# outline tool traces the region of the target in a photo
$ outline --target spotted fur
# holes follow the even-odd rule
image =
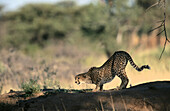
[[[115,76],[118,76],[121,80],[122,81],[120,87],[118,87],[118,89],[122,89],[126,88],[127,85],[129,81],[128,77],[127,77],[125,69],[128,62],[129,61],[132,66],[138,71],[142,71],[144,69],[149,69],[151,68],[147,65],[144,65],[140,67],[137,66],[134,62],[130,55],[127,52],[123,51],[117,51],[100,67],[93,67],[88,70],[88,72],[80,74],[78,74],[75,78],[75,83],[79,84],[84,82],[85,83],[96,84],[96,86],[95,91],[99,90],[103,90],[103,84],[107,83],[113,80]]]

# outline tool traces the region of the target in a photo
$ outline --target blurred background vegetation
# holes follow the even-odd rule
[[[41,3],[37,4],[28,4],[14,11],[7,12],[3,12],[3,5],[0,6],[0,82],[0,86],[3,86],[3,92],[7,91],[11,88],[18,89],[20,84],[25,80],[28,80],[35,77],[39,79],[41,86],[49,84],[52,88],[59,87],[59,83],[64,87],[74,88],[74,85],[69,85],[62,81],[67,80],[71,80],[70,84],[74,84],[74,76],[78,73],[85,71],[90,67],[94,65],[97,66],[101,65],[117,50],[125,50],[129,52],[139,65],[146,63],[150,64],[154,71],[152,73],[170,73],[170,48],[167,46],[161,61],[163,61],[161,67],[157,65],[161,62],[158,61],[165,39],[164,35],[156,36],[159,31],[149,32],[150,30],[160,24],[156,22],[163,19],[163,14],[161,6],[157,6],[145,12],[148,7],[158,1],[156,0],[106,0],[104,1],[100,1],[85,5],[78,5],[73,1],[65,1],[54,4]],[[169,7],[170,3],[168,0],[166,9],[167,17],[166,25],[168,35],[170,35],[170,22],[169,17],[170,11]]]

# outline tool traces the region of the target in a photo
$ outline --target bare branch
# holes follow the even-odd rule
[[[153,7],[159,4],[159,1],[157,2],[146,9],[146,12],[152,8]]]
[[[150,30],[149,32],[151,32],[162,27],[164,25],[162,24],[157,27]]]
[[[166,23],[165,25],[166,19],[166,14],[164,9],[164,25],[163,26],[164,30],[163,30],[165,37],[166,38],[164,43],[164,47],[162,51],[159,59],[161,59],[162,55],[164,52],[167,42],[170,42],[170,40],[168,38],[166,30]]]
[[[164,33],[164,35],[166,39],[165,40],[163,49],[159,58],[159,60],[160,60],[165,50],[167,42],[170,43],[170,40],[168,38],[166,28],[166,9],[165,4],[166,6],[166,1],[164,0],[160,0],[154,4],[147,9],[148,10],[154,6],[158,5],[162,5],[164,9],[164,14],[163,12],[164,16],[164,19],[157,22],[158,23],[160,23],[161,21],[161,23],[158,27],[154,28],[148,32],[151,32],[160,28],[163,28],[163,30],[158,33],[157,36],[158,36],[163,33]]]
[[[158,36],[164,32],[164,30],[163,30],[156,35]]]
[[[159,58],[159,60],[160,60],[165,50],[166,45],[167,41],[165,39],[164,47]]]

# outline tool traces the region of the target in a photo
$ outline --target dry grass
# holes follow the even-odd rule
[[[17,51],[12,52],[5,50],[1,50],[0,55],[0,77],[1,75],[0,82],[0,88],[2,85],[2,93],[9,92],[10,89],[21,90],[19,86],[20,86],[22,82],[27,81],[30,79],[38,78],[38,81],[42,89],[44,85],[47,88],[52,88],[54,89],[58,88],[77,89],[91,89],[95,88],[95,85],[86,84],[76,85],[74,82],[74,78],[76,74],[81,73],[87,71],[90,67],[95,66],[99,66],[103,64],[107,59],[105,55],[100,52],[98,53],[89,49],[83,48],[79,48],[72,46],[66,45],[64,48],[62,44],[57,46],[50,46],[36,53],[32,56],[28,56],[21,52]],[[145,70],[141,72],[138,72],[128,64],[126,70],[128,76],[131,84],[133,86],[138,84],[147,82],[156,81],[170,80],[170,54],[168,46],[161,60],[159,58],[161,48],[159,48],[143,51],[142,50],[136,51],[128,51],[133,58],[136,64],[140,66],[140,65],[147,64],[151,66],[151,70]],[[104,85],[104,89],[111,89],[120,85],[121,81],[117,76],[113,81]]]
[[[111,104],[112,110],[115,111],[115,107],[113,99],[113,97],[110,92]]]
[[[102,100],[100,98],[100,103],[102,111],[104,111]]]

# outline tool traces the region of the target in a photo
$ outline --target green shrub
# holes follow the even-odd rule
[[[35,93],[39,92],[40,90],[40,86],[37,82],[37,80],[30,79],[29,81],[21,84],[21,88],[22,88],[26,95],[26,96],[30,96],[34,94]]]

